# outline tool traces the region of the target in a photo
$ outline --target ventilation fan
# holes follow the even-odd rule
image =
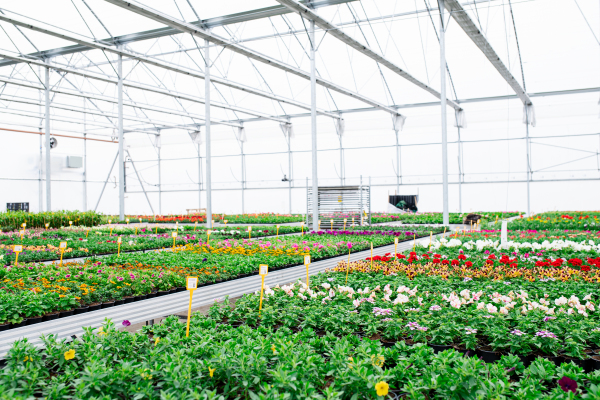
[[[56,138],[52,137],[50,137],[49,141],[51,150],[52,148],[56,148],[58,144],[58,142]]]

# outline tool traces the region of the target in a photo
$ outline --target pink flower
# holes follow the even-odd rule
[[[350,250],[352,247],[352,243],[348,242],[347,245],[348,249]]]
[[[131,324],[128,320],[124,320],[122,323],[122,325],[126,327],[131,325]]]

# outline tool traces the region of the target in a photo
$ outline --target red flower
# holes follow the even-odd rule
[[[429,255],[425,254],[424,255],[423,253],[422,258],[429,259],[430,258]]]
[[[466,263],[465,261],[465,265],[470,268],[471,266],[472,268],[473,263],[471,261],[467,261]]]
[[[441,258],[441,255],[439,254],[434,254],[434,256],[432,257],[437,258]]]
[[[431,261],[435,264],[439,264],[440,263],[440,259],[435,258],[436,259],[434,259]]]
[[[584,263],[583,262],[581,259],[575,258],[573,258],[568,260],[568,264],[569,264],[576,267],[580,266]]]
[[[576,392],[578,385],[574,380],[565,376],[564,376],[558,381],[559,385],[564,392],[568,392],[570,391],[574,393],[576,393]]]
[[[459,261],[457,260],[452,260],[451,265],[455,266],[458,265],[459,265]]]
[[[555,261],[551,262],[551,265],[555,267],[558,267],[562,265],[564,260],[560,258],[556,259]]]
[[[581,266],[581,271],[586,272],[590,271],[591,267],[590,269],[590,266],[586,265],[582,265],[584,266]]]
[[[488,256],[488,260],[492,260],[496,259],[496,256],[494,254],[491,254]]]
[[[516,268],[515,269],[519,266],[518,265],[517,263],[514,263],[510,264],[511,269],[512,268]]]
[[[449,260],[445,259],[446,260],[442,260],[441,262],[443,265],[447,265],[449,264]]]
[[[402,259],[406,258],[406,256],[402,254],[398,254],[397,257],[398,259]]]
[[[467,258],[464,254],[460,254],[458,257],[459,260],[465,260]]]

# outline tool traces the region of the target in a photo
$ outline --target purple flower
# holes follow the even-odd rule
[[[558,382],[561,388],[564,392],[568,392],[570,391],[574,393],[576,393],[576,392],[578,385],[574,380],[568,377],[564,376],[558,381]]]
[[[554,333],[547,331],[543,330],[538,332],[534,335],[541,337],[553,338],[557,338],[557,337]]]
[[[381,322],[389,322],[394,320],[391,318],[386,318],[381,320],[383,321]]]
[[[523,332],[517,329],[514,329],[514,330],[510,332],[510,333],[514,335],[521,336],[525,335],[525,332]]]
[[[548,322],[550,320],[556,319],[556,317],[549,316],[545,316],[547,317],[544,317],[543,321],[546,322]]]
[[[124,320],[122,323],[122,325],[126,327],[131,325],[131,324],[128,320]]]

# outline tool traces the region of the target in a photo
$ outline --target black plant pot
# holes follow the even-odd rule
[[[435,354],[451,348],[453,347],[450,345],[440,345],[430,344],[429,346],[433,348]]]
[[[135,301],[135,297],[129,297],[124,299],[124,303],[127,304],[132,302]]]
[[[105,302],[101,304],[101,308],[103,309],[112,307],[116,304],[115,303],[114,301],[108,301],[110,302]]]
[[[535,355],[531,354],[525,355],[521,355],[519,354],[517,355],[525,367],[528,367],[535,359]]]
[[[592,371],[596,370],[600,370],[600,355],[593,355],[589,360],[590,367]]]
[[[484,349],[480,347],[477,351],[480,357],[484,362],[489,363],[493,363],[501,359],[501,354],[502,353],[491,350]]]
[[[169,294],[169,291],[160,291],[156,294],[159,296],[163,296]]]
[[[561,356],[553,356],[545,355],[541,357],[552,362],[557,366],[560,366],[563,360],[563,357]]]
[[[89,311],[89,306],[83,306],[75,309],[74,312],[75,315],[84,313]]]
[[[27,321],[27,325],[31,325],[33,324],[42,322],[43,318],[44,317],[36,317],[34,318],[28,318]]]
[[[88,311],[95,311],[100,309],[101,308],[101,304],[97,304],[95,305],[90,305]]]
[[[23,327],[21,326],[26,326],[27,324],[27,319],[24,319],[23,321],[17,324],[14,324],[10,325],[11,329],[16,328]]]
[[[155,292],[153,293],[151,293],[146,295],[148,299],[149,298],[152,298],[157,297],[157,293]]]
[[[68,317],[73,315],[73,310],[69,310],[67,311],[61,311],[59,317],[60,318]]]
[[[0,324],[0,331],[8,330],[10,328],[10,324],[6,323],[8,324]]]
[[[231,325],[232,327],[236,328],[244,324],[242,323],[244,322],[238,321],[234,322],[232,322]]]
[[[567,363],[572,362],[576,365],[582,368],[586,369],[587,367],[587,359],[581,359],[565,356],[561,357],[564,359],[561,361]]]
[[[186,287],[177,287],[176,290],[176,292],[181,292],[186,290]]]
[[[44,315],[42,320],[44,321],[48,321],[58,319],[60,314],[57,312],[55,313]]]
[[[143,295],[139,296],[140,299],[138,300],[145,300],[147,297],[147,295]]]
[[[382,338],[381,340],[381,344],[385,347],[390,348],[394,346],[396,342],[396,340],[390,340]]]
[[[122,305],[124,304],[124,300],[122,299],[120,300],[116,300],[115,302],[115,306]]]

